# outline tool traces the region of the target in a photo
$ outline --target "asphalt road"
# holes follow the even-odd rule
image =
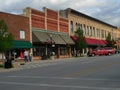
[[[1,73],[0,74],[0,90],[120,90],[120,54],[116,55],[110,56],[105,56],[89,57],[75,58],[64,60],[60,59],[62,60],[44,61],[39,62],[41,63],[34,63],[30,68],[30,64],[29,64],[23,67],[25,68],[19,70]]]

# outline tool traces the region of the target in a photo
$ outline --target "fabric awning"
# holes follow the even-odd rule
[[[115,42],[117,46],[120,46],[120,41],[119,40]]]
[[[73,40],[68,36],[70,35],[64,34],[60,35],[62,38],[66,43],[67,44],[75,44]]]
[[[87,45],[88,45],[101,46],[99,45],[104,46],[108,45],[107,44],[107,41],[105,40],[96,39],[90,38],[85,38]],[[71,38],[75,41],[77,41],[77,38],[79,37],[75,36],[71,36]]]
[[[56,44],[62,44],[63,45],[67,43],[60,37],[60,36],[58,32],[49,31],[45,30],[42,30],[34,28],[32,30],[33,33],[32,38],[34,43],[39,43],[39,42],[43,43],[47,43],[50,44],[51,42],[51,38],[52,40],[52,42]]]
[[[99,45],[101,43],[96,39],[86,38],[86,43],[89,45]]]
[[[77,41],[78,37],[76,36],[69,36],[71,37],[73,41]]]
[[[100,46],[98,45],[105,46],[106,46],[106,41],[104,40],[95,39],[91,38],[86,38],[86,43],[89,45],[95,45]]]
[[[56,44],[66,44],[66,42],[61,38],[59,34],[52,33],[48,33],[49,37],[53,38],[52,39],[55,43]]]
[[[43,43],[48,42],[46,41],[50,38],[46,32],[34,31],[33,32],[33,38],[32,36],[33,42],[41,42]]]
[[[22,48],[32,48],[32,44],[28,41],[22,41],[14,40],[13,43],[13,48],[19,48],[17,49]]]

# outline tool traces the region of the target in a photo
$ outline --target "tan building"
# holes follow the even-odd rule
[[[69,19],[69,35],[73,37],[74,37],[75,33],[76,30],[80,27],[83,31],[86,38],[86,40],[88,47],[95,47],[100,46],[98,45],[104,46],[106,45],[106,41],[105,40],[109,32],[110,34],[111,32],[112,39],[117,40],[120,36],[120,35],[118,35],[119,30],[118,30],[116,26],[111,25],[102,21],[92,17],[84,14],[73,9],[69,8],[65,10],[62,10],[60,11],[60,15]]]
[[[119,50],[120,48],[120,26],[117,31],[117,36],[116,45]]]

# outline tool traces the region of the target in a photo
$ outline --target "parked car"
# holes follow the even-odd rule
[[[110,55],[115,54],[115,49],[111,47],[105,47],[103,48],[107,51],[107,55]]]
[[[115,52],[114,48],[110,47],[106,47],[102,48],[98,48],[91,50],[88,51],[87,55],[89,56],[102,55],[111,55],[115,53]]]
[[[116,54],[120,53],[120,49],[116,49],[115,51],[115,55]]]

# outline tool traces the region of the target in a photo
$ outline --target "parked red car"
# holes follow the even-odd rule
[[[114,48],[110,47],[106,47],[102,48],[98,48],[91,50],[88,51],[87,55],[89,56],[102,55],[111,55],[115,53],[115,52]]]

